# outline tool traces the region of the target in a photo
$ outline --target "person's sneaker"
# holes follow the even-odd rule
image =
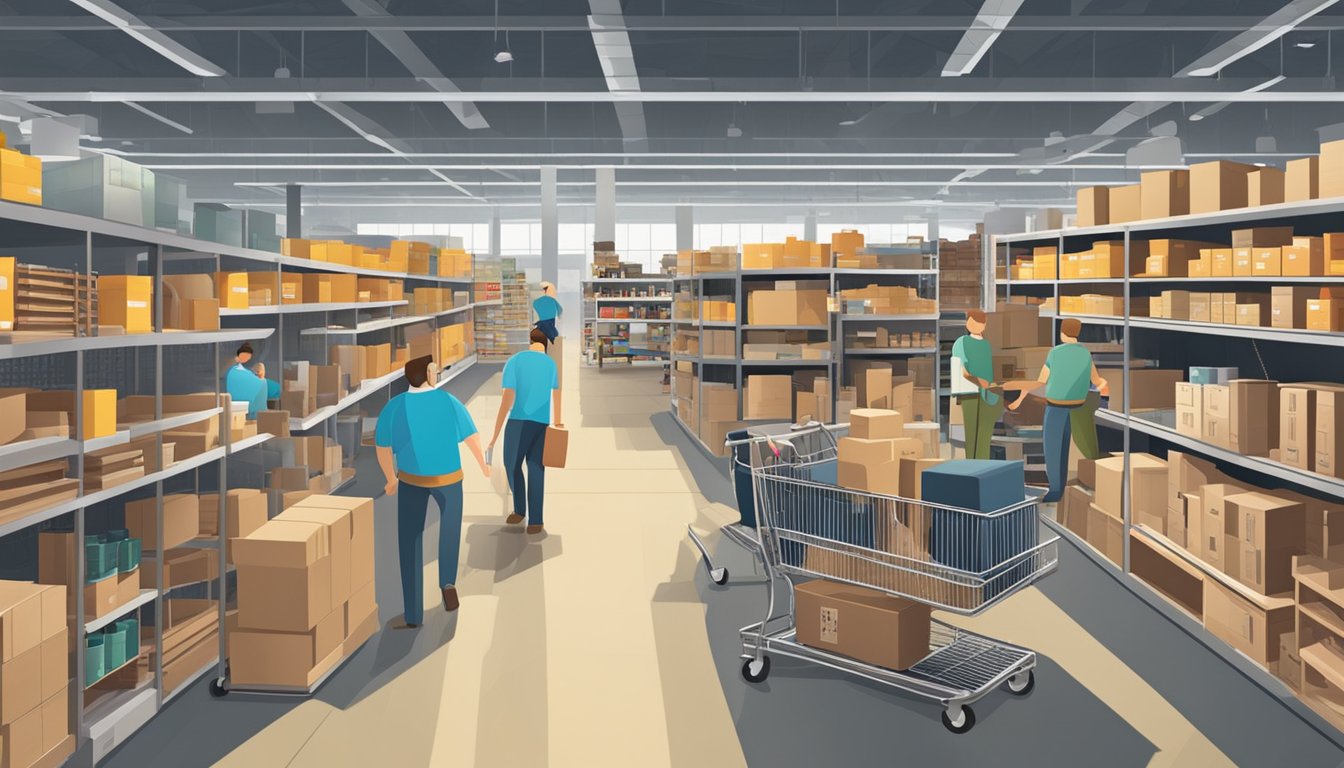
[[[521,523],[524,521],[524,517],[522,515],[514,514],[510,514],[506,519],[506,523],[510,525],[516,525]]]
[[[445,611],[450,612],[458,610],[460,604],[456,588],[452,586],[442,588],[442,594]]]
[[[542,533],[544,529],[543,525],[528,525],[526,529],[526,533],[531,534],[535,534]]]
[[[417,629],[421,625],[417,624],[409,623],[402,619],[392,623],[391,628],[397,630]]]

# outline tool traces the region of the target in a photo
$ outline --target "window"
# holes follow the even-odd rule
[[[422,224],[358,224],[356,230],[358,235],[384,236],[407,239],[441,237],[453,237],[461,239],[463,249],[469,252],[484,254],[489,252],[490,246],[489,237],[490,225],[486,223],[424,223]]]
[[[659,223],[633,222],[616,224],[615,249],[623,261],[642,265],[646,271],[659,271],[662,255],[676,252],[676,224]]]

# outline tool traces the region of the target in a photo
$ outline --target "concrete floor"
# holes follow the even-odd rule
[[[1025,699],[993,694],[977,706],[978,726],[964,737],[944,731],[935,706],[817,667],[777,658],[770,679],[754,687],[741,679],[737,628],[758,619],[768,595],[750,555],[715,533],[708,543],[734,574],[728,588],[710,585],[684,533],[687,523],[707,533],[736,518],[725,469],[699,452],[667,415],[654,370],[581,370],[571,358],[565,414],[571,433],[570,467],[548,474],[547,536],[535,539],[503,526],[505,491],[500,472],[487,481],[469,466],[461,577],[462,609],[450,617],[437,608],[437,567],[427,551],[427,624],[417,632],[385,631],[376,636],[312,700],[210,698],[203,683],[179,698],[106,763],[111,766],[543,766],[1087,765],[1092,766],[1342,765],[1344,751],[1159,613],[1065,543],[1059,572],[966,625],[1041,652],[1037,689]],[[378,595],[385,624],[401,613],[396,561],[394,500],[378,500]],[[488,433],[498,405],[498,367],[478,366],[450,385]],[[364,451],[355,495],[376,495],[381,485],[371,453]]]

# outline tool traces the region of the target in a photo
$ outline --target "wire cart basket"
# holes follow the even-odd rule
[[[943,724],[954,733],[968,732],[976,721],[971,705],[1001,685],[1017,696],[1033,690],[1036,653],[933,620],[929,654],[905,671],[886,669],[798,642],[792,576],[825,579],[874,589],[962,616],[981,613],[1055,570],[1058,564],[1058,537],[1042,538],[1036,500],[988,513],[837,487],[837,427],[770,425],[750,429],[751,465],[758,540],[771,593],[764,620],[741,629],[743,677],[754,684],[767,678],[772,654],[805,660],[891,686],[941,704]],[[788,611],[775,616],[775,580],[788,584]]]

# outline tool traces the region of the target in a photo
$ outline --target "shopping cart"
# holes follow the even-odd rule
[[[941,704],[943,724],[954,733],[968,732],[976,721],[971,705],[1002,684],[1013,694],[1026,695],[1034,688],[1035,653],[933,620],[929,654],[905,671],[890,670],[799,643],[797,639],[792,576],[821,578],[875,589],[955,614],[975,616],[1055,570],[1058,563],[1058,537],[1042,538],[1035,499],[990,514],[837,487],[832,480],[837,454],[835,437],[825,428],[752,428],[751,465],[760,546],[771,593],[765,619],[740,630],[744,679],[762,683],[769,674],[771,654],[801,659],[869,679]],[[775,580],[788,584],[789,611],[775,616]]]
[[[848,429],[848,424],[823,425],[815,421],[808,420],[796,425],[774,425],[730,432],[724,444],[730,451],[731,472],[735,496],[741,521],[720,527],[721,533],[747,550],[760,560],[764,559],[757,531],[750,453],[752,445],[768,433],[784,437],[790,433],[821,427],[829,438],[832,446],[836,446],[836,435]],[[703,564],[711,581],[721,586],[727,583],[730,574],[727,567],[716,567],[706,545],[692,526],[688,526],[689,537],[701,555]],[[830,465],[830,482],[835,483],[834,466]]]

